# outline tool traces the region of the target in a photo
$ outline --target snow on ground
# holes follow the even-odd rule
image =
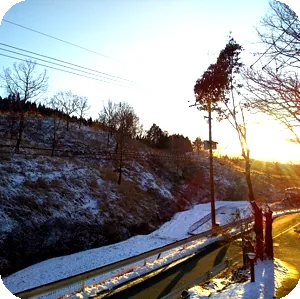
[[[168,222],[163,225],[157,230],[147,235],[138,235],[122,242],[111,245],[85,251],[66,256],[59,257],[47,260],[31,266],[17,272],[3,279],[4,283],[9,290],[14,293],[78,274],[87,271],[148,251],[171,243],[189,236],[187,233],[191,225],[205,216],[210,213],[210,203],[196,205],[193,209],[178,213]],[[248,202],[216,202],[216,207],[224,206],[228,206],[228,213],[217,215],[217,221],[224,225],[224,218],[230,219],[227,214],[236,208],[248,207]],[[204,226],[202,231],[208,230]]]
[[[2,281],[0,279],[0,298],[2,297],[9,296],[13,296],[13,293],[9,291]]]
[[[205,237],[198,241],[194,241],[188,246],[184,248],[181,247],[171,251],[164,256],[157,259],[154,257],[148,262],[144,265],[134,265],[137,267],[135,269],[127,273],[122,274],[112,278],[107,279],[100,283],[94,283],[98,281],[95,280],[92,286],[84,288],[84,291],[73,294],[67,295],[62,298],[75,299],[86,299],[90,298],[94,296],[101,291],[108,290],[118,285],[129,281],[142,275],[146,274],[162,267],[170,264],[175,261],[183,258],[190,255],[207,246],[215,241],[221,237],[211,238],[207,238]],[[50,296],[45,298],[51,298]]]
[[[170,188],[165,180],[163,181],[159,180],[158,178],[153,176],[154,175],[150,172],[145,170],[139,163],[134,163],[134,167],[136,171],[135,177],[142,190],[147,191],[149,187],[159,191],[159,193],[163,196],[167,198],[173,198],[172,195],[169,190]],[[133,176],[130,177],[128,176],[125,178],[133,180]]]
[[[239,282],[233,283],[228,279],[213,279],[208,283],[201,286],[196,286],[189,289],[188,291],[190,299],[203,299],[208,297],[213,298],[219,298],[223,299],[232,298],[238,299],[239,298],[253,298],[257,299],[262,298],[274,298],[276,290],[280,287],[288,272],[288,270],[280,260],[276,259],[273,261],[259,261],[255,266],[255,282],[251,283],[248,270],[246,274],[245,272],[244,282]]]

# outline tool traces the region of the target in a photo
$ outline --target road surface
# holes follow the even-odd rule
[[[283,286],[277,290],[276,294],[276,298],[281,298],[287,295],[294,289],[298,282],[300,278],[300,218],[300,214],[292,214],[292,215],[280,217],[275,221],[275,227],[273,235],[274,249],[274,256],[284,262],[289,269],[290,273],[283,282]],[[298,230],[299,232],[294,231]]]

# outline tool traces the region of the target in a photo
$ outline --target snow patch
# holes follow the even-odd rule
[[[78,274],[93,269],[134,256],[139,254],[171,243],[177,240],[188,237],[188,230],[190,225],[210,213],[210,203],[206,203],[197,205],[190,210],[178,213],[167,223],[163,225],[157,230],[147,235],[139,235],[118,243],[69,255],[51,259],[42,262],[28,267],[9,276],[3,279],[5,286],[12,292],[17,292],[54,281]],[[223,206],[227,207],[229,212],[236,207],[246,207],[247,202],[216,202],[216,207]],[[222,221],[222,217],[227,215],[220,215],[221,224],[227,221]],[[108,273],[106,277],[111,277],[114,273]]]
[[[289,270],[284,265],[281,261],[275,258],[274,262],[270,260],[266,261],[259,261],[255,266],[255,282],[251,283],[250,280],[250,273],[247,274],[248,279],[242,283],[233,283],[229,280],[225,278],[223,279],[212,279],[210,283],[193,287],[188,290],[189,298],[198,299],[203,299],[208,297],[225,299],[234,298],[240,299],[245,298],[273,298],[277,289],[282,286],[282,282],[285,278]],[[227,285],[224,289],[222,288]]]

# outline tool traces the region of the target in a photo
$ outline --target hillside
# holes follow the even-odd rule
[[[185,210],[199,203],[208,201],[209,179],[208,158],[207,153],[179,155],[153,149],[138,140],[127,140],[123,161],[123,173],[121,185],[117,185],[119,157],[114,153],[116,145],[115,136],[111,137],[110,144],[107,146],[107,133],[97,128],[83,126],[79,128],[77,124],[70,124],[70,131],[62,130],[55,155],[51,157],[51,119],[34,116],[26,117],[24,136],[19,154],[15,154],[12,146],[16,140],[11,140],[7,129],[8,117],[2,114],[0,121],[1,152],[0,157],[0,261],[1,275],[7,275],[27,266],[52,257],[68,254],[117,242],[138,234],[145,234],[151,232],[170,219],[176,212]],[[215,159],[216,200],[247,200],[247,190],[240,161],[233,164],[232,160]],[[285,187],[295,185],[298,178],[297,173],[292,176],[285,174],[267,173],[260,166],[260,171],[254,170],[253,180],[255,191],[260,202],[271,202],[281,199]]]

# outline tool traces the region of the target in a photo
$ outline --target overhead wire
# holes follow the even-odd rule
[[[40,58],[38,58],[24,54],[13,51],[6,49],[0,47],[0,50],[8,52],[22,56],[27,57],[32,59],[36,59],[36,60],[44,62],[49,63],[73,70],[90,75],[98,77],[117,82],[117,83],[126,84],[126,82],[122,82],[115,79],[109,78],[106,77],[81,70],[71,67],[67,66],[57,63],[50,61],[45,60]]]
[[[130,82],[135,83],[134,81],[130,80],[120,77],[116,76],[96,70],[85,67],[72,63],[62,60],[48,56],[44,55],[31,51],[30,51],[20,48],[3,43],[0,43],[0,45],[11,48],[16,49],[16,50],[28,53],[39,56],[45,58],[60,62],[66,64],[70,65],[87,70],[95,72],[101,74],[111,77],[126,81]],[[36,57],[35,59],[37,59]]]
[[[90,79],[91,79],[107,83],[124,87],[131,87],[127,85],[122,85],[114,83],[115,82],[110,82],[96,78],[73,72],[61,69],[47,65],[36,62],[36,65],[39,65],[44,67],[49,68],[60,71],[67,73],[72,74],[83,77]],[[27,60],[16,57],[15,57],[8,55],[7,55],[0,53],[0,56],[2,56],[14,59],[21,61],[26,62],[26,61]]]
[[[125,63],[121,61],[106,55],[102,54],[98,52],[81,46],[65,40],[42,32],[25,26],[5,19],[3,17],[2,21],[19,27],[25,29],[42,35],[56,40],[70,45],[81,49],[95,54],[99,55],[108,59],[110,59],[120,63]]]

